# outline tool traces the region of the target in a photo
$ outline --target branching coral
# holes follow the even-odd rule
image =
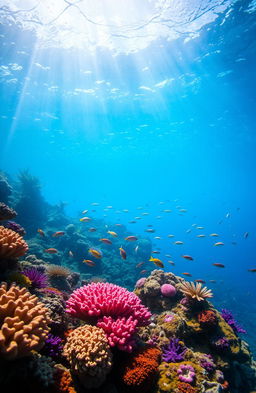
[[[20,289],[17,285],[13,285],[8,289],[6,283],[2,283],[0,287],[0,357],[7,359],[13,359],[30,355],[32,350],[37,350],[41,349],[47,336],[49,329],[47,325],[49,322],[48,310],[38,300],[36,296],[32,295],[24,288]]]
[[[84,325],[72,331],[68,337],[64,349],[64,354],[69,362],[72,372],[77,375],[82,384],[87,388],[95,388],[100,386],[104,381],[112,366],[112,354],[109,347],[107,338],[103,330],[94,326],[88,325]]]
[[[207,287],[202,287],[202,283],[198,283],[194,284],[193,282],[187,282],[185,281],[181,283],[178,285],[180,291],[188,297],[196,300],[199,301],[205,300],[207,298],[211,298],[213,295],[211,291],[212,290],[207,289]]]
[[[153,385],[158,374],[158,366],[160,358],[161,353],[159,349],[155,348],[148,348],[140,351],[136,352],[130,356],[121,369],[121,379],[123,384],[127,387],[134,392],[145,392],[151,389]]]
[[[5,228],[2,226],[0,226],[0,259],[15,259],[19,257],[24,255],[28,250],[28,246],[24,239],[17,233],[13,231],[10,229]]]
[[[136,331],[137,327],[148,325],[151,314],[148,309],[144,306],[136,295],[123,288],[113,284],[105,283],[93,283],[75,290],[67,302],[67,312],[71,315],[75,317],[86,321],[91,319],[96,320],[97,326],[102,327],[106,333],[111,346],[117,346],[122,350],[131,351],[134,343],[133,336]]]

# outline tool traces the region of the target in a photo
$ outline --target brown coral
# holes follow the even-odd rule
[[[178,285],[180,291],[188,297],[196,300],[199,301],[205,300],[207,298],[211,298],[213,295],[211,290],[207,289],[207,287],[202,287],[202,285],[201,283],[197,283],[189,282],[184,281]]]
[[[0,259],[15,259],[19,257],[24,255],[28,250],[28,246],[24,239],[17,233],[14,231],[10,229],[8,229],[2,226],[0,226]]]
[[[8,220],[12,219],[17,216],[17,215],[16,211],[15,211],[5,204],[1,202],[0,203],[0,221],[4,220]]]
[[[0,357],[7,359],[14,359],[30,355],[32,350],[40,350],[44,344],[45,339],[49,331],[47,324],[50,322],[47,308],[39,301],[35,295],[31,295],[26,289],[13,285],[7,290],[7,283],[2,283],[0,287]]]
[[[76,374],[81,382],[87,389],[99,387],[104,381],[112,366],[112,356],[106,335],[102,329],[91,325],[84,325],[73,330],[68,337],[64,349],[64,355],[70,363],[71,371]]]

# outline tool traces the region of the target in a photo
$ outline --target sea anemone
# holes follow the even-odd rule
[[[48,279],[46,275],[40,271],[35,268],[31,268],[23,271],[22,274],[23,274],[31,281],[31,285],[32,289],[39,289],[44,288],[46,287],[48,283]]]
[[[206,299],[207,298],[211,298],[213,295],[211,290],[207,289],[207,287],[202,287],[202,283],[198,283],[194,284],[193,282],[187,282],[185,281],[181,283],[180,282],[179,287],[180,291],[185,295],[190,298],[195,299],[198,301],[201,301]]]
[[[179,380],[183,382],[190,383],[191,383],[194,381],[195,377],[195,371],[193,367],[191,365],[187,364],[181,364],[177,371]]]
[[[47,271],[48,275],[50,278],[61,277],[68,277],[70,274],[70,270],[67,268],[63,266],[52,264],[51,264],[47,266]]]

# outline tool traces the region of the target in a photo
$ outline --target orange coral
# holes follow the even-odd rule
[[[73,382],[70,371],[66,370],[61,370],[59,369],[56,376],[55,377],[55,387],[57,392],[60,393],[76,393],[76,391],[74,387]]]
[[[209,310],[204,310],[198,314],[198,322],[200,323],[201,327],[206,327],[210,328],[211,327],[215,327],[218,321],[217,320],[216,314],[213,311]]]
[[[190,384],[182,382],[180,382],[177,387],[178,387],[180,393],[197,393],[197,389],[193,388]]]
[[[30,355],[33,350],[40,350],[43,346],[49,331],[49,329],[47,325],[50,321],[47,308],[41,303],[35,295],[31,295],[26,289],[13,285],[7,290],[7,283],[2,283],[0,287],[0,314],[1,318],[0,323],[0,357],[10,360]]]
[[[151,388],[153,383],[154,383],[158,373],[158,366],[160,358],[161,351],[156,348],[149,348],[138,352],[134,354],[130,357],[121,374],[122,381],[126,387],[135,392],[146,392]]]
[[[24,239],[17,233],[14,231],[10,229],[0,226],[0,258],[3,259],[15,259],[19,257],[24,255],[28,250],[28,246]]]

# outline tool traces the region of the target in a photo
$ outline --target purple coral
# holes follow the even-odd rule
[[[171,362],[179,362],[183,360],[184,360],[184,355],[187,349],[183,346],[179,344],[179,339],[173,338],[171,338],[168,346],[163,349],[162,361],[170,363]]]
[[[19,224],[13,221],[8,221],[8,222],[4,224],[4,227],[12,230],[19,234],[19,235],[24,236],[26,233],[25,229]]]
[[[201,367],[205,369],[208,373],[212,373],[215,369],[216,367],[214,363],[214,361],[211,355],[208,355],[206,353],[202,359],[200,359],[200,363]]]
[[[241,333],[242,333],[246,334],[246,330],[243,329],[235,320],[232,314],[229,310],[225,309],[222,309],[221,311],[221,315],[222,317],[228,324],[233,330],[236,334]]]
[[[42,272],[34,268],[29,268],[31,269],[26,269],[21,273],[23,274],[30,279],[31,283],[31,287],[34,289],[39,289],[47,287],[48,283],[48,277]]]
[[[60,337],[56,336],[55,336],[50,333],[48,336],[47,340],[46,338],[45,344],[41,352],[47,356],[49,356],[53,358],[54,359],[58,358],[61,354],[63,349],[62,340]]]
[[[225,349],[229,348],[229,341],[225,338],[227,337],[220,337],[218,338],[212,342],[212,344],[215,348],[216,350],[221,351],[225,350]]]
[[[179,380],[186,383],[191,383],[194,381],[195,377],[195,372],[194,368],[190,365],[188,364],[182,364],[178,369],[177,371]]]

